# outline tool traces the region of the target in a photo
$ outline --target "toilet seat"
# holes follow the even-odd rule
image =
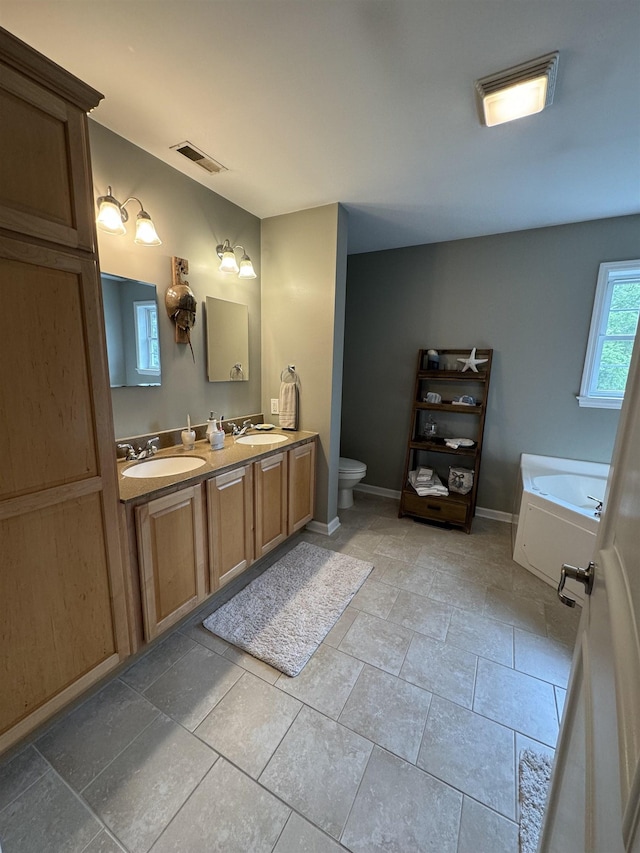
[[[367,469],[367,465],[360,461],[344,457],[339,457],[339,473],[352,475],[357,474],[364,474]]]

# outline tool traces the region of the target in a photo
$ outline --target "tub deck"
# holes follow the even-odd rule
[[[596,502],[588,499],[589,494],[599,500],[604,500],[609,468],[606,464],[526,454],[522,454],[520,472],[520,497],[517,508],[517,528],[514,543],[513,560],[549,584],[557,588],[563,563],[584,567],[592,560],[599,520],[595,513]],[[584,586],[572,581],[567,581],[566,588],[571,596],[584,601]]]

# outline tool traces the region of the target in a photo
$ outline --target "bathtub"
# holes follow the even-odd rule
[[[586,568],[593,555],[599,519],[595,513],[596,503],[587,496],[604,500],[610,465],[527,454],[522,454],[519,481],[514,510],[513,560],[549,584],[557,587],[562,564],[567,563]],[[581,601],[584,597],[584,586],[568,580],[565,586],[571,596]]]

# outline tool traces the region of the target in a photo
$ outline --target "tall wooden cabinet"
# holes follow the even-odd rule
[[[475,512],[493,349],[475,350],[476,370],[464,369],[463,361],[470,357],[471,349],[439,349],[437,368],[427,349],[419,350],[404,471],[399,514],[462,528],[466,533],[470,533]],[[448,494],[419,494],[410,481],[411,474],[420,468],[431,469],[448,489]],[[465,470],[468,482],[458,484],[454,475],[452,488],[449,481],[452,468]]]
[[[5,311],[1,338],[0,411],[0,603],[0,752],[119,663],[129,650],[118,527],[118,500],[113,431],[96,246],[86,113],[103,97],[0,28],[0,287]]]

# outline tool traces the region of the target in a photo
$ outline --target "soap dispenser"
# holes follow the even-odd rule
[[[215,416],[214,418],[215,413],[211,410],[207,424],[206,437],[210,444],[213,444],[214,437],[214,433],[217,432],[217,424]]]
[[[208,424],[206,434],[212,450],[224,449],[224,444],[225,434],[221,426],[217,424],[214,411],[212,411],[208,420]],[[220,423],[221,425],[222,418],[220,418]]]

